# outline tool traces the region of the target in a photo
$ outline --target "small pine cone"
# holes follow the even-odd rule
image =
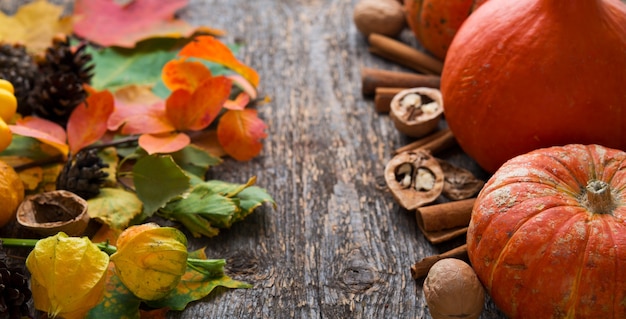
[[[93,67],[91,54],[86,53],[86,43],[82,43],[74,49],[70,46],[68,38],[63,38],[55,38],[51,47],[46,50],[45,57],[38,64],[41,78],[33,92],[30,101],[32,105],[32,112],[36,115],[57,123],[65,127],[70,116],[74,109],[86,99],[87,95],[82,84],[89,84],[93,75]]]
[[[55,38],[51,47],[46,50],[44,62],[43,60],[40,64],[40,68],[45,72],[52,73],[62,72],[60,73],[71,73],[77,76],[80,82],[85,84],[89,84],[93,75],[94,64],[92,64],[92,56],[85,51],[87,47],[85,41],[73,49],[69,44],[69,40],[66,36],[65,38]]]
[[[31,114],[29,99],[31,92],[36,86],[40,76],[37,64],[33,58],[26,50],[25,46],[17,44],[13,45],[9,44],[0,44],[0,78],[7,80],[13,84],[18,104],[18,112],[24,116]]]
[[[29,287],[28,279],[22,269],[14,267],[8,267],[5,261],[6,256],[3,249],[2,250],[5,257],[0,259],[0,319],[13,319],[32,318],[29,303],[32,297],[32,293]]]
[[[66,164],[56,180],[56,188],[66,190],[72,192],[86,200],[94,197],[98,195],[101,187],[108,175],[109,174],[101,169],[108,167],[97,154],[97,149],[92,149],[85,151],[80,151],[72,162],[71,158]]]
[[[32,94],[32,104],[33,113],[41,117],[57,123],[65,127],[73,110],[86,99],[87,94],[77,76],[71,73],[56,72],[45,76],[36,90]]]

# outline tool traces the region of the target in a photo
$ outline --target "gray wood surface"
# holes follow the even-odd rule
[[[368,53],[366,40],[358,33],[352,21],[352,10],[357,1],[335,0],[190,0],[189,7],[180,12],[180,17],[195,25],[205,25],[226,30],[225,42],[243,43],[239,56],[242,60],[257,70],[261,76],[260,93],[271,97],[271,102],[258,108],[260,115],[269,126],[262,154],[250,162],[240,163],[230,160],[212,170],[210,177],[235,182],[245,182],[250,176],[257,175],[258,185],[267,189],[279,207],[264,206],[245,220],[211,239],[191,239],[190,249],[205,247],[210,258],[226,258],[228,275],[255,285],[252,289],[218,290],[203,300],[190,304],[184,312],[171,312],[172,318],[431,318],[423,297],[422,282],[411,279],[409,267],[421,258],[453,248],[459,241],[434,246],[427,242],[417,227],[414,214],[399,208],[382,181],[383,170],[394,149],[410,141],[397,132],[388,116],[375,112],[372,99],[361,96],[360,73],[361,67],[377,67],[395,70],[403,69]],[[476,171],[475,164],[457,151],[444,154],[449,160]],[[1,0],[0,9],[9,13],[26,0]],[[503,318],[489,300],[481,318]],[[414,41],[407,29],[401,38],[408,42]],[[71,5],[71,1],[53,1]]]

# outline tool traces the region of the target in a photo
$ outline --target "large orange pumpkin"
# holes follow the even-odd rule
[[[626,318],[626,152],[595,145],[570,144],[563,147],[553,147],[536,150],[508,161],[490,179],[480,193],[475,203],[467,236],[468,252],[471,264],[497,306],[510,318],[598,318],[609,319]]]
[[[460,146],[486,170],[492,173],[508,159],[538,148],[572,143],[601,145],[626,150],[626,5],[618,0],[580,0],[574,1],[552,0],[499,0],[486,2],[467,19],[453,40],[444,65],[441,82],[445,117]]]
[[[405,0],[405,13],[407,22],[415,36],[423,47],[435,56],[443,60],[455,34],[461,25],[474,9],[487,0]]]

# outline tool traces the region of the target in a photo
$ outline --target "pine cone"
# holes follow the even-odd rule
[[[98,195],[101,187],[109,173],[103,171],[102,168],[108,167],[97,154],[97,149],[92,149],[85,151],[80,151],[72,162],[71,158],[66,164],[56,180],[56,188],[66,190],[72,192],[86,200],[94,197]]]
[[[31,92],[36,86],[38,77],[40,77],[37,64],[31,55],[27,53],[25,46],[17,44],[13,45],[9,44],[2,44],[0,47],[0,78],[7,80],[13,84],[15,91],[15,95],[18,102],[18,114],[27,115],[32,113],[29,100],[29,96]]]
[[[55,38],[51,47],[46,50],[45,59],[40,64],[40,68],[47,73],[71,73],[77,76],[80,82],[85,84],[89,84],[93,75],[94,64],[91,64],[92,59],[91,55],[85,52],[86,47],[86,43],[81,43],[74,49],[71,48],[67,37],[63,39],[59,38]]]
[[[91,62],[91,55],[85,52],[86,44],[81,44],[74,51],[69,44],[69,39],[55,39],[52,46],[46,50],[45,58],[39,62],[39,69],[42,79],[38,84],[32,96],[33,113],[39,116],[55,122],[65,127],[73,110],[86,99],[87,95],[82,84],[89,84],[93,75],[94,66]]]
[[[33,113],[41,117],[57,123],[65,127],[73,110],[86,99],[87,93],[84,89],[80,81],[75,74],[59,72],[56,72],[51,74],[47,74],[43,79],[35,92],[33,92]]]
[[[32,293],[29,287],[28,280],[23,270],[19,268],[7,266],[6,259],[6,253],[0,243],[0,319],[11,319],[32,318],[30,311],[29,302],[32,297]]]

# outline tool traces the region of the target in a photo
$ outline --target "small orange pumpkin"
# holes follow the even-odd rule
[[[441,89],[444,100],[444,114],[450,128],[463,150],[487,171],[493,172],[508,159],[538,148],[576,143],[583,144],[596,144],[626,150],[626,5],[618,0],[583,0],[573,1],[551,0],[499,0],[486,2],[468,18],[457,33],[447,54],[441,79]]]
[[[565,146],[540,149],[516,157],[507,162],[492,176],[476,199],[467,235],[468,253],[472,266],[497,306],[510,318],[626,318],[626,152],[597,145],[570,144]]]
[[[412,31],[423,47],[435,56],[443,60],[455,34],[461,25],[472,12],[487,0],[405,0],[405,10],[406,20]]]

